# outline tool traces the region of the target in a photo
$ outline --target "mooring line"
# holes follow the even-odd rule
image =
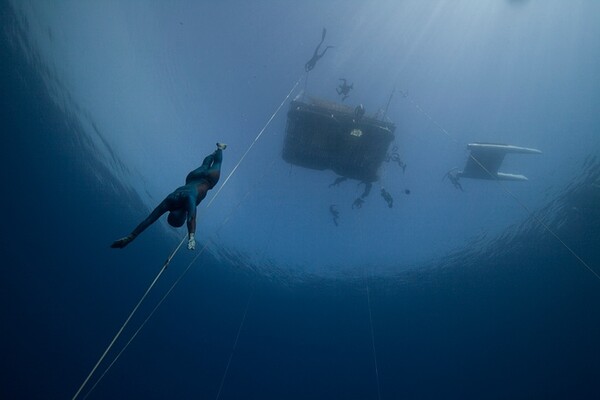
[[[219,400],[229,369],[234,354],[239,340],[240,335],[246,319],[247,314],[254,292],[255,288],[254,283],[252,289],[247,301],[244,313],[237,331],[236,337],[231,351],[228,360],[223,376],[220,383],[216,398],[216,400]]]
[[[368,276],[365,278],[366,282],[366,287],[368,304],[369,314],[370,327],[371,337],[372,348],[374,360],[376,377],[378,399],[381,400],[380,381],[378,369],[378,362],[376,352],[374,333],[374,329],[373,324],[371,307],[370,294],[368,280]]]
[[[225,186],[231,177],[236,171],[239,166],[256,143],[260,138],[266,129],[274,118],[279,112],[283,106],[289,98],[300,82],[302,78],[300,77],[293,86],[287,95],[271,116],[243,155],[227,177],[223,183],[209,202],[207,207],[209,207]]]
[[[469,157],[475,161],[477,165],[485,171],[518,205],[532,218],[539,224],[559,242],[574,258],[590,272],[600,281],[600,275],[583,260],[567,243],[532,211],[504,184],[493,175],[476,157],[469,153]],[[411,98],[406,92],[400,91],[403,97],[407,99],[416,109],[424,115],[442,132],[452,141],[456,144],[460,144],[460,142],[455,138],[441,125]]]
[[[188,235],[185,235],[175,250],[168,257],[163,266],[142,297],[132,311],[92,370],[77,391],[72,400],[76,399],[106,356],[133,316],[146,298],[156,283],[184,242]],[[170,288],[136,331],[95,383],[85,397],[87,398],[129,345],[135,338],[160,306],[198,258],[205,250],[208,245],[208,240],[199,253],[193,259],[187,267]],[[284,105],[300,82],[302,78],[302,75],[292,87],[282,102],[271,116],[235,166],[231,172],[207,205],[207,209],[216,198],[252,148],[260,138],[266,129]],[[225,225],[229,219],[231,214],[222,222],[221,227]],[[250,191],[248,191],[242,201],[247,197]]]
[[[144,294],[138,302],[125,321],[106,349],[91,371],[88,375],[75,394],[72,399],[76,399],[89,380],[117,340],[131,319],[148,295],[167,267],[174,256],[178,251],[184,242],[185,236],[176,248],[169,256],[156,276]]]

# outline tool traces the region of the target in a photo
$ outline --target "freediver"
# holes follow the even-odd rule
[[[308,72],[312,70],[315,66],[318,60],[325,55],[326,51],[330,48],[335,47],[333,46],[327,46],[320,55],[319,52],[318,54],[319,49],[323,42],[325,38],[326,34],[326,28],[323,28],[322,34],[322,38],[321,40],[315,49],[314,53],[312,57],[305,65],[305,71]]]
[[[336,207],[338,207],[334,204],[331,204],[329,208],[329,212],[331,213],[333,217],[333,221],[336,227],[338,226],[339,212]]]
[[[188,250],[195,250],[196,212],[197,205],[206,197],[208,191],[216,185],[220,177],[220,172],[222,161],[222,152],[228,145],[221,143],[217,143],[217,149],[211,154],[204,158],[202,165],[188,174],[186,178],[185,185],[178,188],[167,196],[151,213],[147,218],[143,221],[128,235],[112,243],[111,248],[122,248],[126,246],[165,213],[169,212],[167,220],[170,225],[174,227],[181,227],[187,220],[188,238]]]
[[[356,199],[355,200],[352,205],[352,209],[359,208],[361,208],[364,203],[364,199],[369,195],[372,187],[372,183],[363,181],[358,184],[358,185],[363,184],[365,185],[365,188],[361,196]]]
[[[464,190],[462,186],[459,181],[459,174],[457,170],[457,168],[454,168],[446,173],[446,174],[442,180],[446,178],[447,177],[457,190],[458,189],[459,189],[464,192]]]
[[[393,207],[393,198],[390,193],[385,190],[386,189],[382,187],[380,192],[381,194],[381,195],[388,205],[389,209]]]
[[[349,92],[353,89],[353,83],[349,85],[347,85],[347,79],[343,78],[338,79],[343,82],[336,88],[338,95],[343,96],[342,98],[342,102],[349,96]]]

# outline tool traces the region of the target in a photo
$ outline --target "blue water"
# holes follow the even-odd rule
[[[286,107],[208,211],[200,205],[199,238],[209,246],[88,398],[186,399],[197,398],[245,399],[598,398],[600,365],[600,229],[599,88],[598,4],[590,2],[495,1],[492,14],[467,3],[417,2],[368,4],[329,2],[300,5],[295,14],[274,3],[211,5],[143,6],[133,1],[121,6],[98,5],[90,12],[69,1],[52,6],[41,2],[1,5],[0,74],[2,92],[1,205],[3,210],[0,278],[0,397],[8,399],[71,399],[183,234],[157,224],[124,250],[109,249],[109,243],[128,232],[221,139],[228,143],[223,174],[228,174],[297,79],[324,26],[328,27],[327,41],[338,46],[311,73],[306,89],[326,98],[341,74],[351,74],[357,88],[349,100],[363,99],[369,111],[386,102],[393,83],[410,95],[408,99],[396,95],[389,116],[398,123],[406,174],[387,168],[381,179],[396,198],[396,207],[388,210],[375,188],[362,211],[349,209],[357,193],[352,182],[335,192],[326,188],[335,175],[289,167],[279,156]],[[541,157],[507,159],[506,169],[525,173],[531,181],[507,186],[516,199],[492,182],[464,182],[465,194],[440,179],[447,170],[464,162],[463,141],[496,139],[544,150]],[[98,371],[103,371],[163,295],[194,258],[190,251],[181,250]],[[229,26],[221,36],[197,37],[196,47],[213,56],[197,64],[187,58],[187,29],[214,29]],[[382,39],[385,30],[400,29],[391,65],[369,58],[391,45]],[[341,210],[340,227],[334,227],[326,210],[335,201]],[[174,116],[167,122],[146,112],[167,106]],[[144,41],[147,22],[161,32],[156,41]],[[136,78],[125,61],[147,66]],[[146,87],[155,72],[166,87]],[[84,27],[115,26],[99,36]],[[430,31],[415,27],[430,20]],[[102,65],[86,76],[92,62]],[[203,71],[200,77],[191,73],[194,65]],[[243,47],[246,40],[265,46]],[[472,7],[472,19],[460,19]]]

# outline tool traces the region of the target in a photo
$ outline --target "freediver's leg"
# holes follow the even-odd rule
[[[186,184],[202,179],[203,179],[210,170],[217,156],[216,155],[217,151],[216,151],[205,157],[203,161],[201,166],[190,172],[186,177]],[[222,159],[222,155],[219,161],[219,163]]]
[[[222,155],[222,151],[219,147],[218,149],[214,151],[211,155],[213,159],[213,163],[211,167],[211,169],[216,168],[220,169],[223,157]]]
[[[324,41],[326,34],[326,28],[323,28],[322,34],[322,38],[318,45],[317,46],[315,50],[314,55],[316,56],[320,47]]]
[[[214,153],[205,157],[202,163],[201,167],[206,167],[206,168],[210,167],[213,161],[214,155]]]
[[[362,195],[361,194],[361,198],[366,198],[370,193],[372,187],[372,183],[370,182],[360,182],[365,184],[365,188]]]

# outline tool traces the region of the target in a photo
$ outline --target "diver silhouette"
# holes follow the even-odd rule
[[[455,168],[446,173],[443,178],[442,180],[443,180],[447,177],[454,186],[455,188],[460,190],[464,192],[464,190],[462,186],[459,181],[459,175],[458,170],[459,169]]]
[[[342,96],[342,102],[349,96],[349,92],[353,89],[353,83],[349,85],[347,85],[347,79],[343,78],[338,79],[343,82],[336,88],[338,95]]]
[[[325,55],[325,54],[328,49],[334,47],[332,46],[327,46],[320,55],[319,52],[318,54],[319,49],[323,42],[325,38],[326,34],[326,28],[323,28],[322,34],[322,38],[321,40],[315,49],[314,53],[312,57],[305,65],[305,71],[308,72],[312,70],[315,66],[318,60]]]
[[[363,192],[360,197],[356,198],[352,205],[352,209],[358,208],[359,209],[363,207],[361,206],[365,203],[364,199],[369,196],[372,187],[372,183],[363,181],[364,182],[359,182],[359,186],[364,183],[365,187],[365,188]]]
[[[386,202],[387,203],[389,208],[392,208],[393,206],[393,198],[389,192],[384,188],[382,186],[380,193],[382,197]]]
[[[187,220],[188,238],[188,249],[195,250],[196,212],[197,205],[206,197],[207,192],[215,186],[219,179],[222,160],[222,150],[226,149],[226,144],[221,143],[217,143],[217,149],[211,154],[206,157],[200,167],[190,172],[187,176],[185,185],[178,188],[167,196],[151,213],[147,218],[143,221],[128,235],[112,243],[111,248],[123,248],[127,245],[165,213],[169,211],[168,222],[172,227],[181,227]]]
[[[338,207],[334,204],[333,204],[329,206],[330,215],[331,213],[333,217],[333,221],[336,227],[338,226],[339,212],[336,207]]]

